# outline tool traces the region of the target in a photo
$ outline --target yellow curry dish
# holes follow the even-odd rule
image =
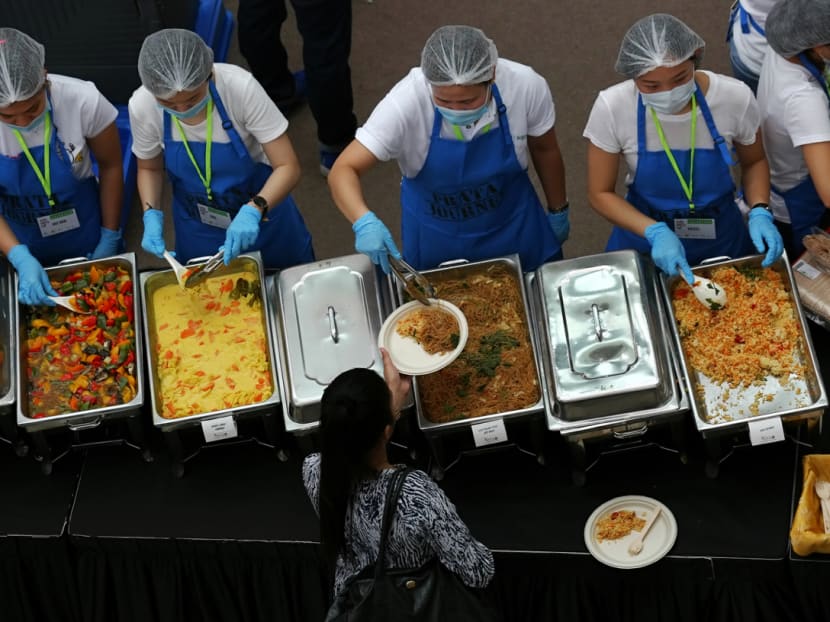
[[[176,282],[161,286],[151,294],[151,329],[154,335],[156,371],[160,401],[159,416],[170,419],[248,405],[269,399],[273,391],[267,338],[265,333],[260,281],[251,271],[237,271],[225,276],[210,277],[193,288],[183,289]]]

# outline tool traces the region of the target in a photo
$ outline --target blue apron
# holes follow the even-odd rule
[[[523,270],[530,271],[547,261],[561,257],[561,249],[527,173],[519,163],[512,140],[505,107],[494,83],[492,90],[499,116],[498,131],[487,132],[468,141],[441,138],[442,115],[436,110],[429,149],[424,166],[414,178],[403,178],[401,188],[403,253],[406,260],[418,270],[430,269],[447,260],[462,258],[472,261],[519,253]]]
[[[184,142],[172,140],[170,114],[164,112],[164,157],[166,169],[172,184],[177,259],[184,262],[194,257],[213,255],[225,241],[226,229],[206,224],[200,220],[198,204],[204,205],[226,211],[232,220],[242,206],[258,193],[273,170],[269,165],[254,162],[238,133],[233,126],[211,80],[210,92],[224,128],[230,138],[230,143],[212,143],[212,167],[217,173],[211,182],[212,200],[208,200],[206,190],[187,153]],[[251,251],[260,250],[266,269],[282,268],[313,261],[314,257],[310,235],[291,195],[268,211],[267,219],[261,222],[259,235]],[[206,143],[189,141],[189,146],[197,162],[205,162]]]
[[[804,250],[803,237],[809,234],[813,226],[823,227],[827,222],[828,214],[823,202],[817,192],[809,172],[805,179],[792,188],[786,191],[782,191],[774,186],[771,187],[776,193],[783,198],[790,216],[792,235],[791,240],[793,259],[798,257]],[[822,87],[829,100],[830,96],[826,79],[805,55],[801,54],[799,58],[805,67]]]
[[[736,0],[731,9],[726,39],[727,43],[731,40],[734,23],[736,19],[740,20],[741,29],[744,34],[749,34],[751,28],[763,37],[766,37],[764,29],[760,26],[751,14],[741,5],[739,0]]]
[[[712,218],[715,222],[716,239],[681,239],[689,264],[694,265],[708,258],[718,256],[740,257],[755,252],[744,219],[734,199],[735,188],[730,172],[732,157],[723,138],[718,132],[702,92],[697,85],[696,96],[699,108],[715,144],[715,148],[705,149],[695,147],[693,202],[696,208],[692,212],[675,173],[664,151],[646,151],[645,107],[638,94],[638,161],[634,179],[629,187],[626,200],[644,214],[659,222],[664,222],[674,231],[674,218]],[[645,238],[615,226],[606,247],[607,251],[632,249],[650,254],[650,246]],[[672,150],[680,171],[689,170],[690,150]]]
[[[50,205],[43,187],[28,160],[22,152],[14,157],[0,155],[0,213],[7,222],[20,243],[27,245],[31,253],[45,266],[53,265],[64,259],[72,257],[84,257],[95,249],[100,237],[101,219],[100,200],[97,180],[92,176],[79,181],[73,174],[71,160],[58,137],[59,130],[54,124],[54,117],[51,111],[53,127],[50,146],[51,186],[55,205]],[[36,218],[63,211],[69,209],[75,209],[80,227],[45,237],[42,236]],[[30,148],[31,154],[40,167],[44,168],[44,146]]]

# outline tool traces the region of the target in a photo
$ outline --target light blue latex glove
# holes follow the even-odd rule
[[[750,236],[755,247],[759,253],[763,253],[766,249],[766,255],[761,265],[766,268],[776,261],[783,253],[783,240],[778,230],[775,226],[773,216],[770,212],[762,208],[756,207],[751,210],[749,214],[748,225]]]
[[[141,245],[144,250],[160,258],[163,258],[163,254],[166,249],[163,234],[163,222],[164,218],[162,210],[150,209],[146,209],[143,214],[144,230]]]
[[[98,244],[92,253],[87,257],[90,259],[98,259],[111,256],[117,254],[122,236],[120,229],[115,231],[101,227],[101,233]]]
[[[549,223],[555,234],[559,242],[562,243],[568,239],[570,230],[569,215],[569,209],[564,210],[556,213],[548,212],[547,216]]]
[[[397,259],[401,259],[401,255],[387,227],[383,223],[373,212],[369,211],[351,226],[356,236],[355,249],[359,252],[368,255],[374,264],[378,264],[387,275],[390,271],[388,256],[390,254]]]
[[[261,212],[250,204],[244,204],[232,221],[226,232],[226,236],[224,246],[224,262],[226,266],[242,252],[248,249],[254,245],[259,234],[260,228]]]
[[[660,222],[649,226],[645,231],[645,236],[651,246],[651,255],[654,262],[662,271],[669,275],[675,275],[679,274],[691,285],[694,281],[694,276],[686,259],[685,250],[681,242],[674,232],[664,223]]]
[[[12,248],[8,255],[9,260],[17,271],[18,277],[18,298],[21,303],[27,305],[39,305],[54,306],[55,302],[49,299],[48,295],[57,296],[57,292],[52,288],[47,274],[40,263],[29,251],[26,245],[19,244]]]

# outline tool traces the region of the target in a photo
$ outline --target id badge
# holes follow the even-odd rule
[[[80,228],[80,225],[75,208],[69,209],[36,218],[42,237],[48,237],[76,229]]]
[[[231,219],[229,212],[199,203],[197,203],[200,219],[202,223],[211,226],[226,229],[231,225]]]
[[[677,236],[682,239],[699,239],[712,240],[716,239],[716,231],[715,220],[711,218],[702,218],[698,219],[692,218],[676,218],[674,221],[674,231]]]

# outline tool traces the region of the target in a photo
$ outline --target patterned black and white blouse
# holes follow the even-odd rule
[[[408,475],[401,490],[387,545],[386,562],[387,567],[417,567],[436,557],[469,587],[484,588],[495,574],[493,556],[489,549],[473,537],[444,493],[426,473],[416,470]],[[395,470],[390,468],[381,472],[377,478],[362,481],[350,503],[345,520],[345,547],[336,560],[334,592],[339,595],[346,581],[377,560],[382,517],[387,486]],[[303,481],[315,510],[319,515],[320,453],[307,456],[303,464]]]

